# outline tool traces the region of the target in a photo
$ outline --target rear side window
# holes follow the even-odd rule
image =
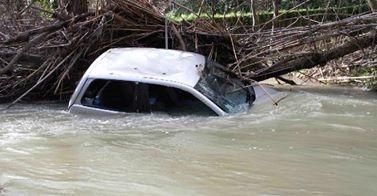
[[[194,88],[199,91],[218,106],[224,111],[228,113],[235,113],[241,111],[247,110],[255,100],[255,93],[252,87],[247,87],[238,77],[221,65],[211,61],[207,61],[207,65],[205,70],[203,71],[202,76],[200,80]]]
[[[175,88],[158,85],[127,81],[105,80],[94,80],[90,84],[81,100],[82,105],[101,109],[133,113],[139,113],[162,112],[175,115],[183,114],[216,115],[210,108],[188,92]]]

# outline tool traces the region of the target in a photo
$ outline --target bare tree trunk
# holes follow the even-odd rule
[[[216,10],[217,12],[216,7],[217,3],[216,0],[212,0],[211,3],[212,17],[213,18],[215,18]]]
[[[60,6],[63,7],[65,7],[68,13],[75,15],[79,15],[88,12],[88,4],[87,0],[61,0]]]
[[[25,7],[26,3],[24,0],[3,0],[5,1],[0,1],[0,4],[9,11],[19,12],[20,11]]]
[[[272,0],[273,6],[273,17],[272,21],[271,34],[271,38],[274,34],[275,27],[277,24],[276,20],[279,14],[279,8],[281,0]],[[271,40],[272,42],[272,37]],[[271,50],[271,47],[270,48]]]
[[[377,0],[367,0],[367,1],[369,5],[369,6],[373,12],[377,12]]]
[[[21,0],[17,0],[19,1],[15,1],[16,6],[16,10],[19,11],[20,11],[25,8],[26,4],[25,1]]]
[[[272,24],[273,24],[272,31],[274,30],[275,26],[277,23],[275,20],[279,14],[280,4],[281,4],[281,0],[274,0],[272,1],[273,5],[273,18],[274,20]]]
[[[253,30],[255,30],[255,26],[258,25],[258,18],[256,10],[255,1],[256,0],[250,0],[250,8],[252,20],[252,24]]]

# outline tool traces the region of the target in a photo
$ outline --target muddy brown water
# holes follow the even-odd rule
[[[68,113],[64,104],[46,104],[18,105],[10,110],[0,112],[0,194],[11,195],[124,195],[303,195],[376,195],[377,188],[377,94],[347,89],[338,90],[315,88],[313,89],[297,89],[293,92],[276,107],[268,101],[257,102],[253,108],[246,113],[225,117],[199,117],[193,116],[173,117],[161,114],[102,117],[77,116]]]

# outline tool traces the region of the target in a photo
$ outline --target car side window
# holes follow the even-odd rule
[[[180,89],[160,85],[148,84],[138,82],[110,80],[102,80],[98,79],[91,82],[85,93],[81,100],[82,105],[102,109],[123,112],[134,112],[138,113],[161,112],[172,114],[191,114],[216,115],[213,110],[206,105],[191,94]]]

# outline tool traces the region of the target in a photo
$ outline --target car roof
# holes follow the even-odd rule
[[[201,72],[205,65],[205,57],[199,54],[189,52],[174,50],[150,48],[115,48],[107,51],[94,61],[86,73],[86,77],[98,79],[112,79],[136,81],[142,81],[146,79],[161,80],[167,83],[179,83],[187,86],[194,87],[200,79]]]

